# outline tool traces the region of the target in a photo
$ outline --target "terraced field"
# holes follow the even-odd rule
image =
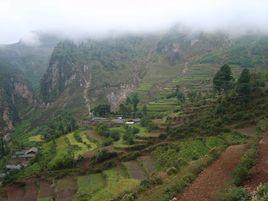
[[[74,150],[74,155],[76,159],[80,156],[81,156],[85,153],[89,151],[92,151],[97,148],[97,145],[89,140],[87,136],[86,132],[81,132],[77,134],[79,134],[80,142],[78,141],[77,140],[74,135],[75,135],[75,133],[71,133],[67,135],[66,136],[69,141],[70,145],[77,147],[78,148]]]
[[[133,161],[124,162],[123,164],[125,167],[127,171],[130,176],[131,177],[135,179],[142,180],[146,179],[147,177],[145,170],[141,165],[140,166],[138,162],[133,160]]]
[[[88,139],[86,131],[82,131],[77,133],[79,137],[79,141],[74,137],[75,133],[71,133],[60,137],[55,140],[55,146],[53,142],[54,141],[51,141],[42,145],[42,149],[41,151],[43,156],[43,160],[48,162],[48,167],[51,168],[55,167],[58,164],[65,161],[67,158],[73,155],[75,159],[76,159],[81,156],[88,152],[95,150],[98,146],[97,144]],[[52,150],[55,149],[55,151]]]
[[[178,106],[178,102],[176,98],[172,98],[168,99],[164,98],[166,99],[161,99],[157,101],[149,102],[147,106],[148,113],[149,115],[153,115],[165,112],[171,112],[175,110],[181,108]]]
[[[105,200],[109,200],[113,197],[119,196],[123,192],[132,190],[134,188],[139,185],[140,181],[136,179],[130,178],[126,171],[120,166],[119,166],[112,169],[107,170],[103,172],[106,182],[105,188],[102,189],[94,194],[93,193],[92,200],[95,201]]]
[[[55,155],[56,154],[54,158],[49,162],[48,167],[52,168],[53,167],[57,164],[60,163],[60,162],[65,160],[65,158],[68,158],[70,153],[67,153],[70,151],[68,151],[70,146],[69,146],[67,138],[64,136],[59,138],[56,141],[56,151]]]

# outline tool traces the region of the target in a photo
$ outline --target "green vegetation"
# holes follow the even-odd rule
[[[260,184],[255,191],[251,194],[248,193],[245,188],[241,187],[234,187],[227,190],[222,196],[221,201],[266,201],[268,198],[268,184]]]
[[[234,183],[235,185],[239,185],[245,180],[249,177],[250,171],[258,157],[259,146],[258,141],[260,140],[256,139],[253,143],[252,141],[251,147],[248,150],[244,155],[240,162],[240,163],[236,168],[233,174]]]
[[[84,176],[79,176],[77,179],[77,187],[78,185],[77,194],[78,200],[82,200],[83,198],[87,200],[88,199],[95,193],[101,189],[104,188],[105,184],[105,179],[103,175],[99,173],[97,174],[92,174]]]
[[[85,153],[89,151],[92,151],[97,148],[97,145],[89,140],[87,137],[87,136],[86,132],[78,132],[80,131],[72,133],[71,133],[65,136],[68,138],[68,139],[71,146],[75,147],[74,150],[74,156],[76,160],[79,156],[81,156]],[[77,138],[77,137],[74,136],[79,136],[79,139],[82,141],[78,141]]]
[[[116,167],[116,168],[104,171],[103,173],[106,180],[106,187],[98,191],[92,196],[92,200],[110,200],[111,198],[119,196],[123,192],[132,190],[139,185],[139,181],[134,179],[129,178],[124,169],[120,168],[121,167]]]
[[[7,162],[14,162],[12,156],[14,152],[34,146],[40,150],[35,158],[29,159],[28,166],[4,179],[4,184],[13,181],[21,182],[27,177],[47,178],[56,194],[67,189],[76,194],[74,200],[80,201],[93,200],[121,200],[168,201],[180,193],[229,145],[247,143],[249,147],[233,174],[232,188],[225,192],[222,200],[248,200],[251,196],[242,188],[238,187],[248,176],[258,154],[257,141],[231,131],[234,129],[256,124],[259,119],[267,116],[267,75],[263,67],[267,64],[267,37],[235,39],[226,40],[227,36],[215,34],[198,34],[188,37],[175,29],[158,36],[131,36],[97,41],[89,40],[78,44],[68,41],[60,42],[53,51],[48,69],[41,81],[41,91],[37,91],[36,96],[41,95],[47,107],[27,108],[18,100],[11,104],[7,104],[13,94],[2,94],[5,75],[5,69],[0,68],[0,116],[2,117],[7,105],[11,116],[17,122],[21,121],[11,133],[10,152],[7,151],[1,161],[0,167],[4,167]],[[122,115],[126,121],[139,117],[142,122],[129,126],[115,124],[113,119]],[[267,186],[262,185],[252,197],[252,201],[267,199]],[[85,106],[85,101],[92,109],[93,115],[107,118],[89,119]],[[267,118],[257,124],[258,135],[267,128]],[[15,87],[5,81],[5,92]],[[0,118],[0,129],[7,124]],[[254,74],[244,67],[254,67]],[[56,198],[48,197],[39,200],[53,200]],[[135,178],[141,178],[146,178],[143,182]],[[18,74],[12,70],[8,74]],[[87,129],[92,129],[89,137]],[[220,69],[218,64],[224,64]],[[80,124],[86,127],[80,129]]]
[[[214,89],[220,93],[222,91],[226,93],[228,91],[232,88],[232,84],[233,78],[231,70],[232,69],[228,66],[230,65],[224,64],[216,74],[213,80],[213,83]]]
[[[102,105],[99,105],[94,108],[93,109],[92,111],[95,116],[97,116],[104,117],[109,115],[111,111],[110,106],[111,105],[106,105],[100,104]]]
[[[30,143],[31,141],[34,142],[43,142],[43,136],[41,135],[36,135],[34,136],[30,136],[29,139]]]
[[[65,167],[69,167],[73,165],[74,155],[68,143],[68,141],[66,137],[61,137],[56,140],[56,154],[53,158],[48,164],[48,168],[53,169],[60,169]]]
[[[225,192],[220,200],[223,201],[248,201],[248,196],[247,192],[244,188],[240,187],[236,187],[232,188]]]
[[[233,144],[240,143],[244,142],[245,138],[239,134],[233,133],[226,133],[221,136],[206,137],[204,140],[200,139],[191,139],[181,142],[169,145],[166,145],[158,147],[151,153],[156,162],[159,169],[164,170],[174,167],[178,169],[182,166],[193,160],[196,160],[203,157],[215,148],[224,147],[229,144]]]

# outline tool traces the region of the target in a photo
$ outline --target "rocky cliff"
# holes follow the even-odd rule
[[[12,129],[15,123],[20,120],[20,109],[24,110],[28,107],[32,106],[34,102],[33,94],[28,82],[23,78],[23,74],[21,71],[2,61],[0,61],[0,129]]]

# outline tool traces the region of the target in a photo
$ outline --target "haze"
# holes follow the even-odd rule
[[[104,36],[110,33],[143,33],[163,30],[171,26],[176,23],[179,23],[194,29],[200,29],[206,31],[213,31],[220,30],[227,31],[231,33],[245,33],[249,31],[255,31],[263,33],[268,33],[268,0],[201,0],[136,0],[47,0],[43,1],[31,0],[0,0],[0,22],[1,26],[0,37],[0,43],[11,43],[16,42],[23,38],[26,43],[36,43],[38,40],[30,32],[35,30],[56,33],[71,37],[89,37]]]

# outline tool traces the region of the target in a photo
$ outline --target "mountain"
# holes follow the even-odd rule
[[[49,104],[51,108],[65,108],[84,115],[90,114],[90,110],[99,104],[110,104],[113,111],[117,110],[120,104],[133,92],[137,92],[141,98],[142,102],[147,103],[157,98],[165,96],[170,93],[176,86],[180,86],[185,92],[194,91],[199,91],[204,93],[211,88],[211,78],[222,64],[229,63],[236,72],[240,72],[241,67],[251,67],[262,68],[267,65],[267,58],[268,38],[264,36],[252,35],[233,38],[221,32],[213,33],[193,32],[175,27],[165,33],[148,35],[130,36],[124,36],[99,40],[86,40],[81,43],[76,44],[70,41],[63,41],[57,44],[52,54],[48,68],[41,81],[41,93],[44,101]]]
[[[29,84],[25,79],[22,72],[11,65],[4,63],[2,60],[0,63],[0,129],[3,130],[7,128],[11,130],[14,126],[14,124],[20,120],[20,113],[26,112],[29,107],[34,104],[34,99],[32,90]]]
[[[39,86],[39,81],[43,75],[47,68],[50,58],[52,52],[54,47],[60,40],[59,38],[53,35],[45,34],[37,32],[32,32],[37,38],[38,42],[31,44],[27,43],[22,40],[17,43],[12,44],[8,45],[0,45],[0,60],[4,60],[9,62],[13,66],[19,69],[24,73],[27,78],[31,83],[33,89],[37,89]]]

